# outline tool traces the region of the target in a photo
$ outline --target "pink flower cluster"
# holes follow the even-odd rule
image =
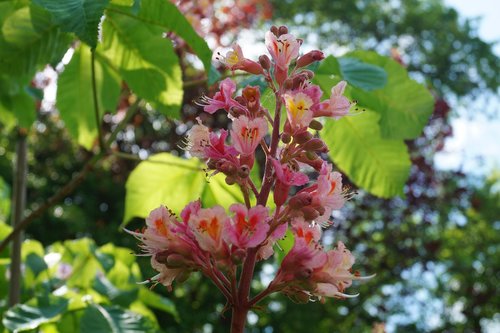
[[[282,292],[294,300],[301,302],[328,297],[348,297],[344,290],[356,279],[361,279],[358,273],[353,272],[354,257],[341,241],[334,249],[327,251],[320,245],[321,228],[329,225],[333,211],[341,208],[350,195],[343,187],[341,174],[332,170],[332,165],[320,157],[329,150],[317,134],[322,128],[321,117],[339,118],[349,114],[351,103],[343,94],[347,83],[342,81],[332,88],[330,96],[322,101],[322,90],[310,82],[314,74],[307,66],[324,58],[323,52],[315,50],[299,56],[302,41],[289,34],[286,27],[272,27],[265,37],[266,45],[271,57],[262,54],[257,62],[244,57],[240,46],[236,45],[224,56],[220,54],[216,57],[232,71],[240,70],[263,76],[276,99],[275,110],[265,109],[261,103],[261,92],[258,87],[246,86],[238,95],[236,83],[228,77],[220,83],[219,90],[213,97],[202,97],[199,103],[205,112],[212,114],[219,110],[225,110],[232,122],[230,131],[212,131],[199,120],[188,133],[186,149],[190,154],[203,160],[212,174],[222,173],[225,177],[227,184],[240,186],[246,203],[235,203],[226,211],[221,207],[202,208],[200,201],[190,202],[178,217],[162,206],[154,210],[146,220],[146,228],[141,232],[130,232],[141,241],[143,251],[151,257],[151,265],[160,273],[151,280],[171,288],[174,279],[181,283],[192,271],[200,271],[210,278],[226,297],[233,308],[247,310],[270,293]],[[276,242],[284,236],[288,228],[294,236],[294,246],[284,258],[274,279],[264,291],[250,299],[250,284],[256,262],[270,258],[276,249]],[[261,150],[266,156],[261,188],[256,187],[249,174],[254,166],[256,150]],[[281,123],[281,115],[286,115],[285,121]],[[268,208],[269,197],[274,203]]]

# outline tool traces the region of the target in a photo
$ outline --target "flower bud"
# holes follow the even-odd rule
[[[311,151],[307,151],[306,154],[307,159],[311,160],[315,160],[319,158],[317,154]]]
[[[170,254],[167,258],[166,266],[170,268],[178,268],[186,266],[186,262],[185,258],[181,255],[177,254],[173,253],[175,254]]]
[[[238,173],[238,175],[239,177],[244,179],[248,177],[250,173],[250,169],[247,165],[243,165],[239,168]]]
[[[244,60],[239,69],[243,70],[247,72],[255,75],[259,75],[264,73],[263,68],[260,64],[254,61],[246,59],[247,60]]]
[[[278,36],[280,36],[288,33],[288,28],[285,26],[280,26],[278,29]]]
[[[322,52],[318,50],[314,50],[307,53],[300,57],[297,61],[297,66],[298,68],[307,66],[314,62],[320,61],[324,59],[325,58],[323,52]]]
[[[310,140],[313,136],[310,132],[306,131],[304,131],[294,135],[294,141],[298,144],[303,144]]]
[[[320,151],[324,149],[325,148],[325,144],[322,140],[317,138],[314,138],[310,140],[303,145],[303,149],[307,151]]]
[[[320,124],[322,123],[314,119],[310,122],[309,126],[311,129],[318,130],[318,131],[322,130],[323,126],[324,125]]]
[[[286,144],[290,143],[291,139],[291,137],[289,133],[283,132],[281,136],[281,138],[282,142]]]
[[[283,86],[285,89],[286,90],[292,90],[294,87],[294,80],[292,78],[288,78],[284,81]]]
[[[168,261],[168,256],[172,253],[168,250],[164,250],[166,251],[158,252],[154,257],[155,259],[158,263],[166,265]]]
[[[301,74],[305,75],[305,77],[306,75],[308,79],[312,79],[314,76],[314,72],[310,70],[304,69],[306,70],[301,71]]]
[[[243,98],[246,100],[246,104],[249,110],[249,111],[254,112],[254,113],[259,111],[260,105],[260,91],[258,87],[257,87],[248,86],[243,89],[242,94]]]
[[[306,206],[309,206],[312,202],[312,196],[310,193],[306,192],[301,192],[303,193],[299,193],[292,197],[289,201],[289,207],[293,209],[298,210]]]
[[[236,181],[234,177],[228,176],[225,179],[225,181],[227,185],[231,185],[235,184]]]
[[[324,207],[323,206],[319,206],[315,208],[317,212],[321,215],[325,214],[325,210],[326,211]]]
[[[262,55],[258,57],[259,61],[259,62],[263,69],[268,70],[270,69],[271,65],[271,61],[267,55]]]
[[[301,210],[304,216],[304,219],[307,221],[312,221],[320,216],[320,215],[317,210],[311,207],[303,207]]]
[[[278,37],[279,31],[278,32],[278,27],[277,27],[273,25],[272,27],[271,25],[270,31],[275,35]]]

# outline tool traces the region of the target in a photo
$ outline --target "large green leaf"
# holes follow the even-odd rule
[[[173,32],[187,43],[192,51],[199,57],[203,64],[210,83],[215,82],[220,76],[218,72],[211,66],[212,52],[203,38],[199,36],[186,18],[172,2],[160,0],[149,0],[147,1],[140,1],[140,9],[137,15],[134,14],[134,7],[130,10],[114,6],[112,6],[106,11],[111,12],[119,13],[140,21],[142,25],[152,25],[161,28],[161,32]]]
[[[52,15],[56,23],[60,25],[62,30],[66,32],[74,32],[81,40],[85,42],[93,48],[95,48],[97,43],[98,25],[103,14],[104,9],[110,0],[67,0],[63,1],[57,0],[34,0],[34,2],[40,5],[49,11]]]
[[[361,115],[354,117],[344,117],[338,121],[332,120],[327,121],[321,133],[322,138],[330,148],[330,156],[338,166],[355,184],[378,196],[386,198],[398,195],[403,195],[403,188],[409,174],[411,164],[405,143],[400,140],[382,139],[378,125],[380,114],[368,110]]]
[[[383,137],[395,139],[412,139],[419,136],[433,111],[434,102],[432,96],[426,87],[409,78],[408,74],[405,68],[395,61],[390,58],[379,55],[375,52],[357,51],[348,55],[364,61],[384,68],[388,75],[388,81],[384,88],[369,92],[358,89],[353,89],[351,94],[352,98],[357,99],[360,105],[370,109],[378,111],[381,115],[380,121],[381,133]]]
[[[156,332],[153,323],[147,318],[115,306],[101,306],[97,304],[93,304],[86,308],[80,322],[80,333],[135,333]]]
[[[380,55],[374,52],[362,51],[357,51],[349,54],[344,58],[340,58],[337,66],[333,65],[333,57],[328,57],[318,70],[314,81],[329,95],[331,86],[341,79],[345,79],[350,85],[346,91],[347,95],[358,102],[358,109],[368,109],[378,112],[381,116],[379,121],[382,137],[390,139],[410,139],[418,137],[421,133],[433,109],[433,100],[431,95],[424,86],[409,78],[407,71],[398,63],[391,59]],[[387,83],[383,85],[381,69],[387,73]]]
[[[138,17],[146,23],[155,25],[162,28],[166,32],[173,32],[185,41],[200,59],[204,65],[206,73],[209,74],[211,66],[212,53],[205,40],[198,35],[186,18],[172,2],[160,0],[148,0],[146,1],[141,1],[141,6]]]
[[[82,44],[75,52],[70,62],[65,68],[58,81],[57,100],[57,106],[69,132],[83,147],[90,149],[97,136],[97,127],[93,100],[91,68],[91,52],[89,47]],[[97,57],[95,67],[98,105],[101,111],[114,111],[116,107],[120,90],[120,79],[115,72],[111,70]]]
[[[9,309],[4,315],[2,322],[6,328],[14,332],[18,332],[36,329],[38,327],[42,324],[56,320],[59,315],[66,311],[69,301],[61,297],[50,296],[52,297],[43,300],[39,298],[38,302],[38,306],[36,307],[23,304],[19,304]]]
[[[177,116],[183,98],[182,75],[178,60],[170,40],[163,38],[161,28],[145,24],[131,17],[109,12],[103,24],[103,43],[98,46],[100,53],[113,67],[117,69],[134,92],[147,100],[160,111],[169,116]]]
[[[18,9],[6,18],[1,28],[0,41],[0,70],[4,73],[12,75],[25,77],[28,83],[35,71],[48,63],[52,63],[60,60],[66,51],[71,40],[70,36],[62,32],[57,26],[52,23],[50,14],[43,9],[37,6],[31,6]]]
[[[203,164],[196,159],[186,160],[167,153],[162,153],[153,156],[146,161],[140,163],[131,173],[126,184],[125,210],[124,225],[133,217],[147,217],[151,211],[163,204],[178,214],[189,202],[201,198],[203,205],[208,207],[217,204],[227,207],[236,202],[244,202],[238,186],[230,186],[225,183],[225,177],[221,174],[216,175],[207,180],[202,170]]]

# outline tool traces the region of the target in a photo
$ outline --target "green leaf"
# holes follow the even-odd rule
[[[151,321],[144,317],[129,311],[127,311],[115,306],[101,306],[97,304],[93,304],[86,308],[82,317],[80,324],[80,333],[134,333],[155,332],[154,325]]]
[[[146,1],[141,1],[141,7],[138,16],[138,18],[148,24],[155,25],[162,28],[163,32],[173,32],[184,40],[201,60],[204,66],[206,72],[209,78],[213,78],[213,72],[211,72],[211,66],[212,52],[204,39],[199,36],[183,14],[179,10],[176,5],[169,1],[157,0],[148,0]]]
[[[42,272],[48,269],[48,267],[43,258],[43,257],[40,256],[34,253],[30,253],[26,258],[25,261],[26,265],[30,268],[33,273],[35,278]]]
[[[150,307],[171,314],[178,322],[179,318],[179,315],[176,308],[175,304],[171,300],[156,293],[145,287],[141,287],[139,290],[139,299],[146,305]]]
[[[156,108],[168,116],[177,116],[181,105],[183,96],[182,75],[178,60],[173,48],[171,41],[162,37],[162,31],[157,27],[145,24],[131,17],[109,12],[103,24],[103,43],[98,46],[99,52],[108,63],[118,70],[121,75],[136,94],[146,99]]]
[[[70,36],[64,33],[55,25],[51,21],[50,14],[38,6],[22,7],[14,12],[6,18],[1,28],[0,43],[0,70],[4,73],[12,75],[17,77],[21,76],[25,78],[27,84],[38,68],[44,67],[47,63],[52,63],[60,60],[66,51],[71,40]]]
[[[368,110],[361,115],[354,117],[344,117],[338,121],[327,120],[322,133],[322,138],[330,148],[330,156],[338,166],[355,184],[378,196],[386,198],[398,195],[403,195],[403,188],[409,174],[411,164],[406,145],[401,140],[382,139],[378,125],[380,114]]]
[[[0,239],[4,239],[9,235],[12,230],[12,227],[4,222],[3,220],[0,220]],[[10,247],[6,247],[5,249],[0,252],[0,258],[9,258],[10,256]]]
[[[74,32],[81,40],[85,42],[93,48],[95,48],[97,43],[98,29],[98,25],[103,14],[104,9],[110,0],[67,0],[63,1],[57,0],[34,0],[35,3],[43,7],[51,13],[56,23],[60,25],[62,30],[66,32]]]
[[[14,332],[18,332],[36,329],[38,327],[42,324],[55,321],[59,315],[66,311],[69,301],[61,297],[50,296],[48,304],[41,304],[40,300],[37,307],[30,306],[22,304],[19,304],[9,309],[4,315],[2,322],[6,328]]]
[[[91,52],[89,47],[82,44],[75,52],[70,62],[65,68],[58,80],[57,101],[57,106],[69,132],[77,141],[81,145],[87,149],[91,148],[97,136],[97,128],[93,101],[91,63]],[[120,78],[112,71],[96,56],[95,63],[95,68],[98,104],[101,112],[106,111],[115,111],[120,91]]]
[[[162,153],[153,156],[146,161],[141,162],[131,173],[126,184],[125,213],[123,227],[132,217],[147,217],[151,211],[163,204],[178,214],[191,201],[201,198],[203,205],[208,206],[219,204],[226,208],[236,202],[244,202],[238,186],[230,186],[225,183],[225,177],[221,174],[215,175],[207,182],[203,169],[203,165],[198,159],[183,159],[167,153]]]
[[[365,62],[382,67],[388,73],[388,79],[387,83],[383,88],[369,92],[356,88],[352,89],[350,94],[352,98],[357,100],[360,107],[367,108],[380,113],[380,127],[382,137],[390,139],[412,139],[419,136],[433,111],[434,102],[432,96],[426,87],[409,78],[408,74],[405,68],[395,61],[387,57],[381,56],[374,52],[359,51],[348,54],[348,56],[358,58]]]
[[[342,76],[349,84],[367,91],[383,88],[387,82],[387,74],[383,68],[363,62],[355,58],[344,57],[339,59],[340,69]]]

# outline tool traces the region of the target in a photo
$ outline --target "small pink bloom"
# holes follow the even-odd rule
[[[206,149],[205,152],[206,157],[213,159],[226,159],[233,160],[234,156],[238,153],[234,147],[226,145],[225,141],[228,135],[227,131],[223,129],[220,130],[220,135],[215,134],[217,133],[212,132],[209,134],[210,144]]]
[[[331,93],[329,100],[322,102],[316,110],[314,116],[316,117],[323,116],[332,117],[338,119],[348,114],[351,106],[351,102],[343,95],[347,82],[342,81],[332,88]]]
[[[234,100],[232,96],[236,90],[236,84],[229,77],[220,82],[220,91],[215,94],[213,98],[210,98],[206,96],[202,96],[201,103],[197,103],[198,105],[203,106],[204,111],[211,114],[215,113],[218,109],[225,109],[228,113],[231,107],[241,107],[241,105]]]
[[[302,42],[296,39],[293,35],[289,34],[284,34],[277,38],[271,31],[268,31],[265,36],[265,42],[266,46],[274,61],[277,67],[282,70],[286,70],[292,61],[298,57],[300,47]]]
[[[210,140],[210,135],[209,128],[205,126],[201,123],[201,119],[197,118],[198,124],[195,124],[189,131],[187,135],[186,146],[186,150],[193,156],[200,158],[206,158],[205,152],[206,148],[209,144]]]
[[[268,218],[268,208],[260,205],[247,209],[243,204],[233,204],[229,209],[235,214],[231,219],[231,223],[226,224],[224,230],[224,237],[226,242],[243,249],[255,247],[264,241],[267,235],[269,229]]]
[[[312,276],[311,279],[317,282],[316,290],[313,293],[318,296],[329,297],[349,297],[350,295],[344,294],[344,290],[351,285],[353,280],[371,278],[369,277],[358,277],[350,271],[355,261],[354,257],[349,250],[347,250],[344,244],[339,241],[336,249],[327,252],[328,259],[324,266],[320,269],[315,271]]]
[[[242,70],[256,75],[263,74],[263,70],[262,66],[258,63],[254,61],[248,59],[244,57],[243,53],[240,46],[235,43],[232,50],[228,52],[223,57],[219,52],[215,58],[220,61],[228,68],[233,71],[236,70]]]
[[[275,278],[276,282],[283,283],[292,282],[295,280],[307,280],[313,274],[314,270],[323,266],[327,261],[327,254],[315,243],[308,244],[303,238],[296,238],[294,246],[282,261],[280,268]]]
[[[226,223],[229,223],[229,219],[221,206],[216,206],[212,208],[201,209],[195,214],[191,214],[189,219],[188,224],[196,239],[201,249],[207,251],[216,256],[223,254],[225,249],[225,245],[222,238],[222,231]]]
[[[324,224],[329,221],[332,211],[342,208],[346,200],[342,188],[342,175],[338,172],[332,172],[332,165],[326,162],[324,162],[317,181],[317,190],[313,196],[313,205],[321,206],[325,208],[325,212],[316,219],[315,221],[320,224]]]
[[[321,235],[321,227],[317,224],[311,224],[307,222],[301,217],[296,217],[291,223],[293,232],[297,238],[302,238],[307,244],[314,243],[318,243],[320,239]]]
[[[249,155],[253,154],[263,137],[267,134],[268,127],[267,122],[264,118],[258,117],[254,119],[250,119],[245,116],[240,116],[233,121],[231,136],[235,149],[243,155]]]

